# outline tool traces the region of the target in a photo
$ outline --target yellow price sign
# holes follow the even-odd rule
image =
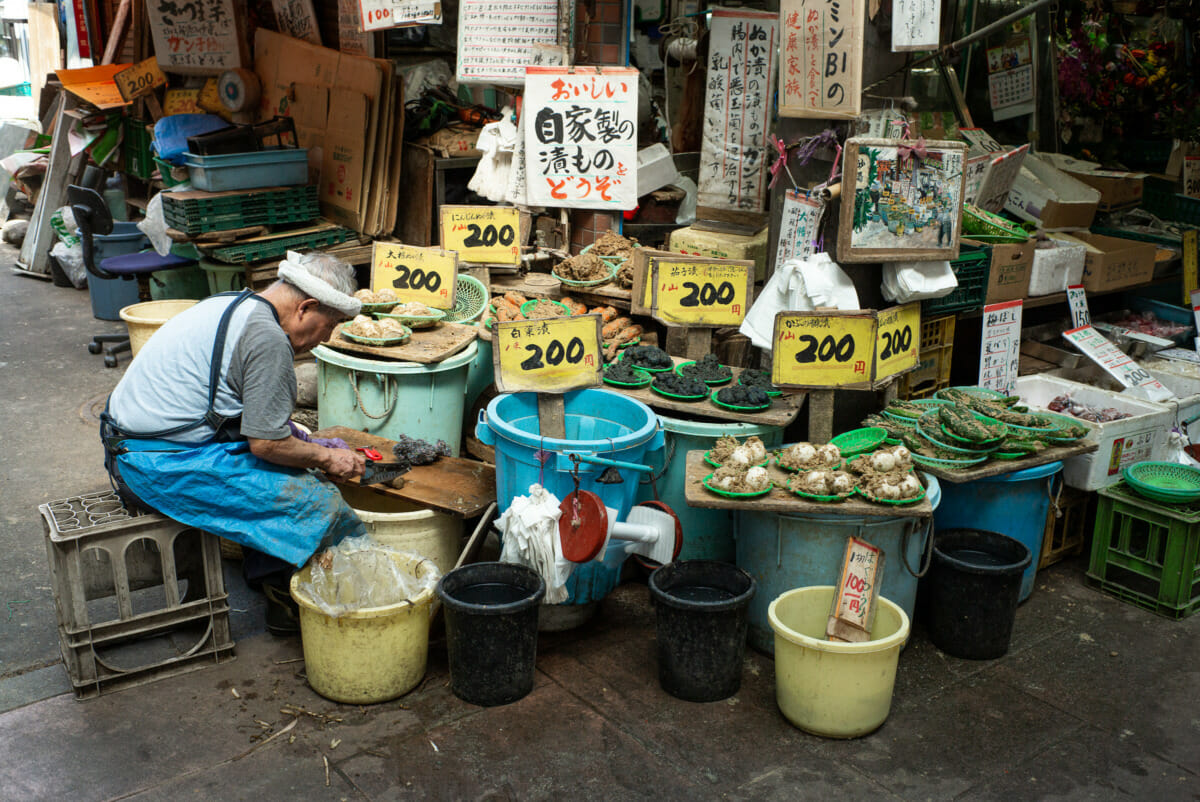
[[[651,264],[651,279],[646,285],[652,292],[650,307],[653,315],[663,322],[672,325],[701,327],[739,326],[744,320],[752,295],[754,263],[750,262],[684,261],[654,259]]]
[[[520,213],[515,207],[442,205],[440,215],[441,245],[443,249],[456,251],[463,262],[483,264],[518,264],[520,260]]]
[[[493,339],[494,351],[495,383],[500,392],[527,392],[558,393],[601,384],[603,366],[601,340],[601,319],[599,315],[581,315],[569,317],[535,320],[498,322]]]
[[[869,388],[872,383],[875,345],[878,331],[878,321],[874,312],[783,312],[776,315],[772,354],[772,382],[778,386],[808,388]]]
[[[1183,291],[1185,304],[1191,305],[1191,290],[1200,289],[1200,278],[1198,278],[1198,260],[1200,260],[1200,230],[1194,229],[1188,229],[1183,232],[1182,239],[1183,261]]]
[[[385,288],[392,289],[401,300],[412,302],[419,302],[434,308],[449,309],[454,306],[458,269],[458,254],[435,248],[428,248],[376,241],[373,247],[373,260],[371,274],[371,288],[375,293]]]
[[[920,334],[920,303],[912,303],[880,311],[877,316],[878,326],[874,380],[877,381],[883,378],[912,369],[917,366]]]
[[[167,84],[167,79],[158,64],[156,57],[151,57],[114,74],[113,79],[123,99],[129,101],[152,92],[155,88]]]

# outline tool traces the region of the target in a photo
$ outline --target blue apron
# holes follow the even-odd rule
[[[165,430],[139,433],[120,430],[106,410],[101,416],[101,436],[106,452],[105,466],[122,497],[139,502],[173,519],[300,566],[321,546],[332,545],[345,537],[365,534],[365,527],[329,480],[306,470],[276,465],[253,455],[246,440],[231,441],[218,439],[239,419],[219,415],[214,408],[227,330],[234,309],[247,298],[259,298],[247,289],[225,310],[217,330],[211,363],[207,413],[200,420]],[[163,439],[207,423],[217,429],[213,437],[200,444],[178,443]]]

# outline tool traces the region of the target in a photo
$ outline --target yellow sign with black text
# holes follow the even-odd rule
[[[520,260],[520,213],[515,207],[442,205],[440,218],[441,244],[443,249],[457,251],[460,261],[475,264],[518,264]]]
[[[160,67],[156,57],[152,57],[113,74],[113,79],[122,98],[127,101],[131,101],[138,97],[148,94],[158,87],[166,85],[167,79]]]
[[[867,386],[871,384],[878,323],[874,312],[782,312],[776,316],[772,355],[772,382],[778,386],[824,388]]]
[[[521,392],[560,393],[601,384],[603,365],[601,341],[601,319],[599,315],[581,315],[553,319],[497,322],[493,338],[494,352],[495,384],[500,392]]]
[[[374,292],[390,287],[403,302],[418,302],[434,308],[449,309],[454,306],[458,269],[458,254],[435,248],[427,248],[377,241],[373,247],[373,259],[371,275],[371,287]]]
[[[740,326],[744,319],[751,299],[754,265],[750,262],[679,262],[654,259],[651,263],[651,280],[646,283],[652,294],[649,306],[654,317],[669,325],[699,327]]]
[[[1191,290],[1200,289],[1200,277],[1198,277],[1198,261],[1200,261],[1200,230],[1194,229],[1183,230],[1182,239],[1183,261],[1183,292],[1185,305],[1191,305]]]
[[[920,342],[920,304],[917,302],[880,311],[877,316],[878,326],[874,380],[878,381],[889,376],[915,368],[919,362],[918,353]]]

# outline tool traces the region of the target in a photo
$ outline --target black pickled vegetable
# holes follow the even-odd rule
[[[624,350],[622,361],[626,361],[637,367],[645,367],[655,369],[673,368],[674,363],[670,356],[663,350],[655,346],[632,346]]]
[[[726,380],[731,377],[731,369],[727,366],[721,365],[715,354],[708,354],[695,362],[681,367],[679,373],[685,377],[707,382],[711,382]]]
[[[401,433],[393,450],[397,462],[405,464],[409,467],[430,464],[436,461],[440,456],[451,456],[450,446],[443,440],[438,440],[436,444],[431,444],[423,440],[409,438]]]
[[[770,403],[770,398],[763,388],[740,386],[722,388],[717,394],[717,400],[727,405],[741,407],[760,407]]]
[[[645,373],[637,370],[631,365],[622,360],[610,364],[605,368],[604,377],[609,380],[626,384],[639,384],[644,383],[647,377]]]
[[[771,382],[771,376],[769,371],[754,369],[746,369],[741,372],[739,379],[740,384],[746,386],[759,388],[769,392],[775,392],[779,390]]]
[[[703,382],[682,377],[672,373],[657,374],[652,385],[662,391],[670,394],[689,397],[706,395],[709,389]]]

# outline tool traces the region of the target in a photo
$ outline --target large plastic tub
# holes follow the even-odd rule
[[[881,595],[877,600],[877,611],[869,642],[845,643],[825,640],[825,631],[834,593],[834,586],[816,586],[789,590],[770,603],[768,614],[774,637],[776,696],[781,712],[794,725],[807,732],[831,738],[852,738],[868,734],[882,725],[890,711],[899,654],[910,633],[910,618],[901,607]]]
[[[1016,393],[1030,408],[1045,409],[1055,396],[1067,394],[1081,403],[1130,413],[1132,417],[1106,423],[1078,422],[1091,430],[1089,437],[1099,442],[1099,449],[1095,452],[1074,457],[1064,461],[1063,478],[1068,485],[1083,490],[1095,490],[1119,481],[1122,468],[1139,462],[1165,459],[1169,431],[1174,421],[1174,415],[1168,407],[1158,403],[1140,400],[1116,393],[1056,377],[1034,375],[1017,378]]]
[[[312,689],[330,700],[350,704],[362,704],[386,701],[405,694],[417,685],[425,675],[434,587],[426,587],[416,597],[388,606],[362,609],[333,618],[321,611],[310,597],[299,589],[299,584],[309,579],[310,567],[306,566],[292,576],[290,591],[300,610],[300,624],[306,676]],[[438,571],[431,561],[397,553],[393,559],[407,572],[424,579]]]
[[[180,300],[164,300],[136,303],[120,310],[120,317],[125,322],[130,336],[131,356],[136,357],[140,350],[155,332],[169,319],[195,305],[196,300]]]
[[[751,436],[760,436],[768,450],[782,445],[783,427],[761,424],[739,423],[704,423],[658,415],[658,420],[665,432],[664,451],[650,460],[655,471],[655,484],[659,499],[669,505],[678,516],[683,527],[684,541],[678,560],[717,560],[731,562],[735,559],[736,549],[733,534],[733,511],[690,507],[685,502],[686,456],[689,450],[709,449],[721,435],[730,435],[742,440]],[[644,475],[637,497],[638,502],[654,499],[654,489]]]
[[[443,575],[453,570],[461,551],[463,527],[462,519],[363,488],[349,485],[341,485],[339,489],[345,499],[365,525],[368,533],[381,544],[397,550],[414,552],[430,559]]]
[[[497,496],[500,512],[506,510],[516,496],[527,495],[530,485],[540,483],[561,500],[573,490],[571,453],[643,465],[648,464],[647,453],[663,448],[663,436],[654,413],[645,404],[612,391],[587,389],[564,394],[566,439],[543,438],[539,431],[536,393],[502,394],[491,401],[476,427],[476,436],[481,442],[495,447]],[[600,600],[616,586],[626,555],[624,542],[614,539],[604,551],[602,561],[576,566],[567,584],[568,605],[581,605]],[[606,467],[582,462],[578,465],[580,488],[597,494],[607,506],[618,510],[618,520],[625,520],[634,502],[641,473],[621,469],[624,482],[611,484],[596,482]]]
[[[200,300],[208,297],[210,293],[205,275],[196,264],[175,268],[156,271],[150,275],[149,279],[151,299],[156,301],[185,299]]]
[[[319,345],[313,351],[318,367],[318,428],[341,425],[394,440],[403,434],[433,443],[444,439],[455,457],[459,454],[467,370],[476,353],[476,344],[472,343],[463,351],[439,363],[429,364],[368,359],[347,355]]]
[[[1018,540],[1030,550],[1032,559],[1022,574],[1020,600],[1024,601],[1032,592],[1041,550],[1050,500],[1057,495],[1056,476],[1064,466],[1061,461],[989,478],[963,483],[945,483],[942,489],[942,500],[933,517],[937,531],[952,529],[975,529],[996,532]]]
[[[776,642],[767,617],[771,600],[795,588],[837,582],[847,538],[858,537],[884,550],[887,555],[879,594],[889,598],[911,618],[915,607],[919,575],[925,571],[931,556],[930,521],[908,517],[852,517],[837,515],[802,515],[779,513],[738,512],[735,517],[737,565],[747,571],[759,584],[759,593],[751,601],[749,611],[749,643],[763,652],[772,653]],[[939,508],[943,490],[937,479],[926,474],[927,495],[935,511]]]
[[[209,290],[212,294],[231,291],[240,291],[246,287],[246,269],[244,265],[229,265],[202,259],[199,263],[199,267],[204,272]]]
[[[189,171],[191,183],[195,188],[212,192],[307,184],[308,178],[308,151],[302,147],[244,153],[201,156],[190,153],[184,153],[184,159]]]
[[[138,283],[134,277],[126,278],[103,279],[89,272],[88,277],[89,294],[94,318],[105,320],[120,320],[120,309],[137,303],[139,299]],[[136,223],[114,221],[112,233],[108,235],[94,235],[94,264],[101,267],[104,260],[111,257],[136,253],[150,246],[149,240],[137,227]]]

